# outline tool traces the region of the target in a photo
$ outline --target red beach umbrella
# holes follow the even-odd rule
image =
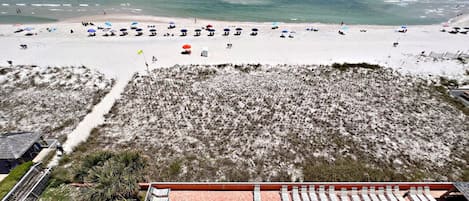
[[[210,24],[209,24],[205,27],[208,29],[214,27]]]
[[[191,45],[187,44],[186,44],[182,46],[183,49],[187,49],[186,50],[191,48]]]

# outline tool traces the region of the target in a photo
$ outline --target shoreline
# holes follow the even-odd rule
[[[160,16],[140,14],[109,14],[105,15],[88,15],[79,17],[75,17],[60,19],[44,17],[39,17],[45,19],[54,20],[51,22],[19,23],[14,24],[38,24],[71,23],[78,23],[84,21],[99,21],[97,22],[106,21],[123,22],[138,21],[150,23],[167,23],[171,21],[183,21],[193,22],[195,18]],[[259,24],[272,25],[272,22],[264,21],[240,21],[232,20],[228,21],[204,18],[196,18],[197,22],[216,23],[225,23],[248,24]],[[469,13],[465,13],[461,15],[454,17],[442,22],[434,24],[411,24],[408,26],[433,26],[440,25],[444,23],[458,24],[462,22],[463,23],[469,21]],[[326,23],[317,21],[315,22],[296,22],[292,21],[286,22],[282,22],[278,21],[279,24],[294,25],[336,25],[340,23]],[[402,25],[400,24],[391,25],[375,24],[350,24],[344,23],[348,26],[364,26],[387,27],[394,27]],[[0,25],[7,25],[13,23],[0,23]]]

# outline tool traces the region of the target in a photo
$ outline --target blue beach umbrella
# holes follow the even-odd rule
[[[401,28],[403,29],[407,29],[407,25],[402,25]]]
[[[111,27],[112,26],[111,22],[105,22],[104,24],[107,26]]]
[[[224,31],[225,32],[229,32],[231,30],[229,28],[225,28]]]
[[[288,30],[283,30],[282,33],[288,33]]]
[[[186,30],[188,29],[181,29],[181,33],[182,31],[183,33],[188,31]]]
[[[88,31],[86,32],[91,33],[95,33],[97,31],[94,29],[88,29]]]
[[[120,29],[121,32],[124,32],[128,30],[125,28]]]
[[[131,25],[134,26],[138,24],[138,22],[132,22]]]
[[[144,29],[139,28],[135,30],[138,32],[140,32]]]
[[[244,29],[240,28],[236,28],[236,31],[242,31]]]
[[[27,31],[31,31],[35,28],[29,27],[24,28],[23,30]]]

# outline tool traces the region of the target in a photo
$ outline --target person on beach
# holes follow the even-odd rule
[[[74,33],[73,29],[71,29],[70,32],[72,35]]]
[[[155,63],[156,63],[157,59],[154,55],[152,58],[152,62]]]

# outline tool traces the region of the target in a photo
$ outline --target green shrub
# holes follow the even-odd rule
[[[14,186],[30,168],[32,165],[33,167],[33,162],[31,161],[24,163],[16,167],[12,170],[11,170],[9,174],[5,179],[0,182],[0,198],[3,198]]]

